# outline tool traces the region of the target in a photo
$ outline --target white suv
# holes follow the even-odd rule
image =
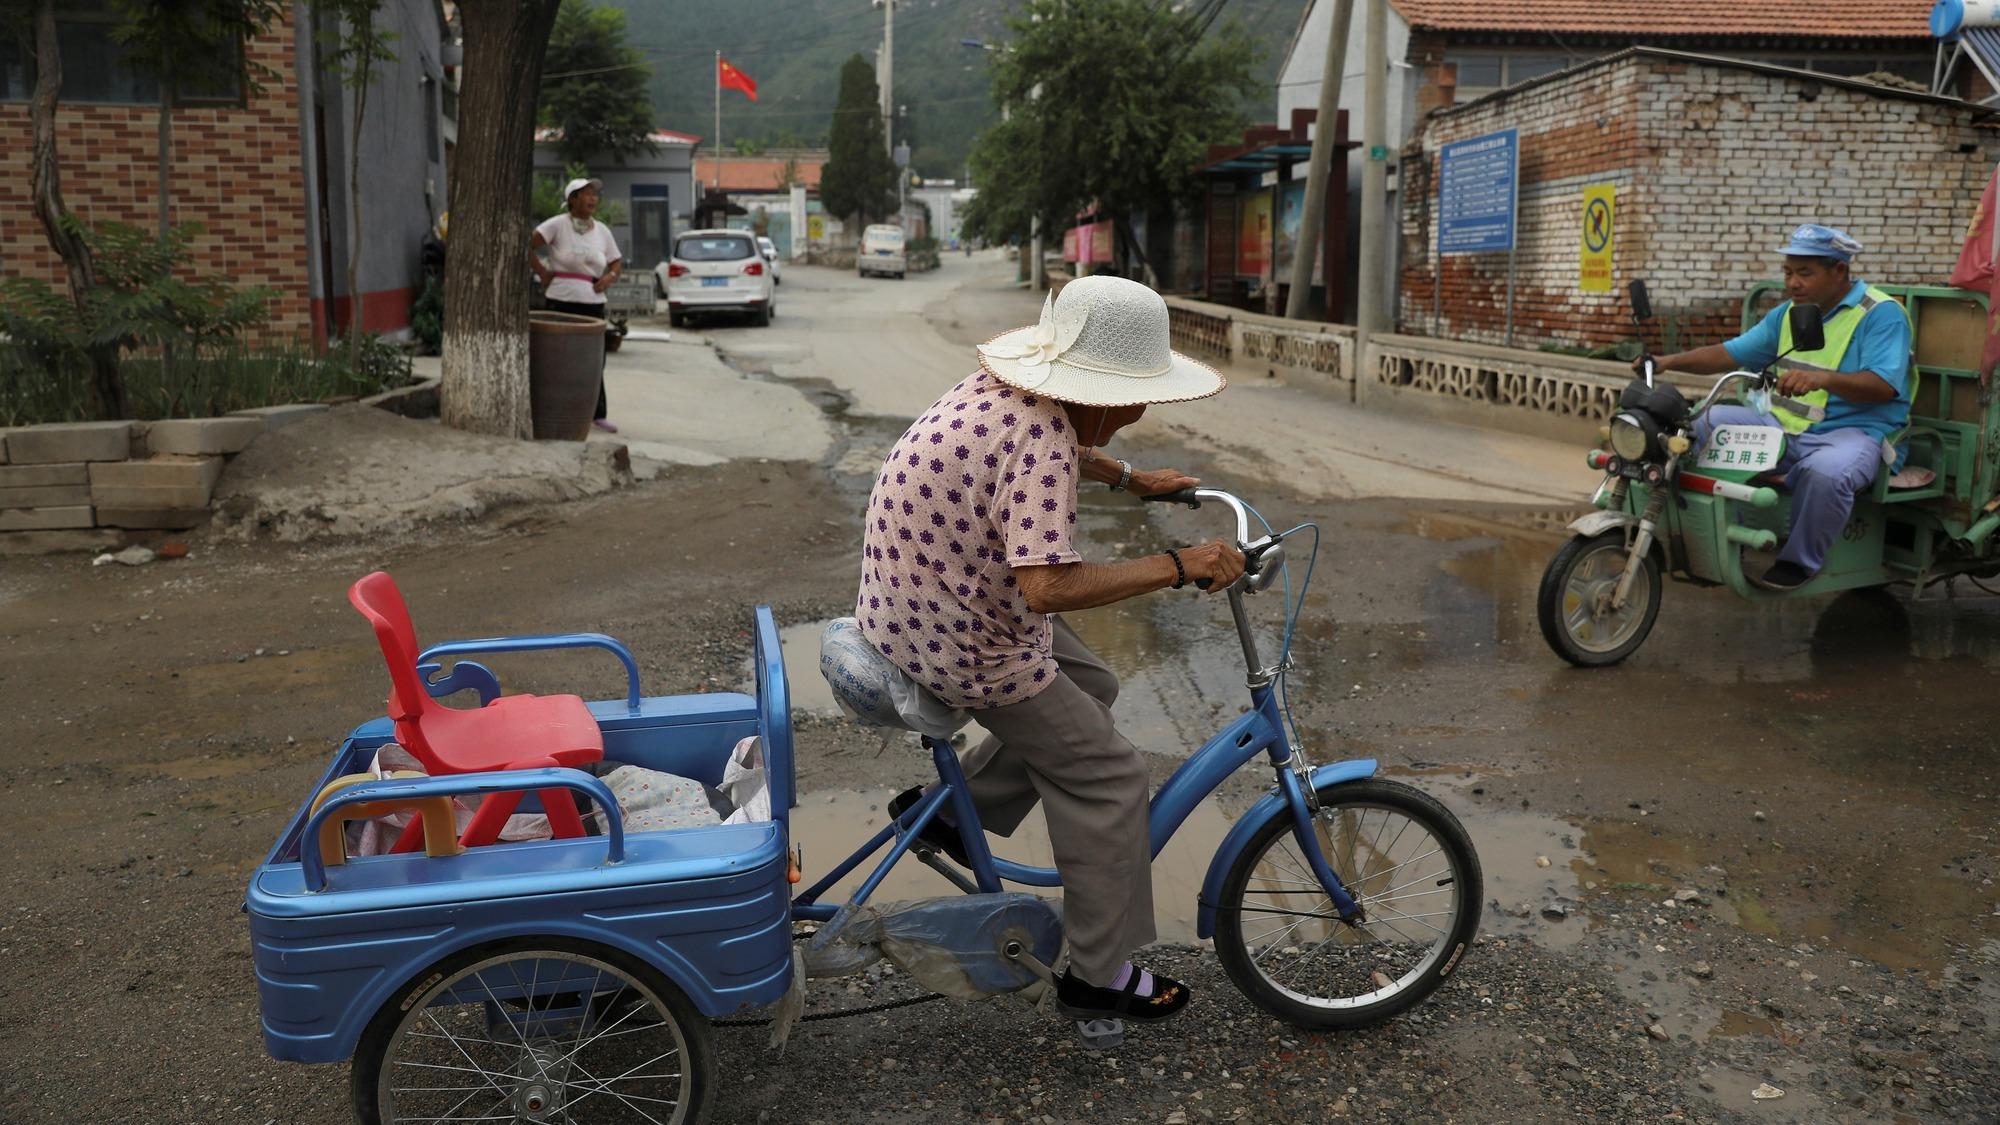
[[[775,312],[773,272],[750,231],[710,229],[684,232],[675,239],[670,258],[656,267],[655,274],[659,290],[667,298],[670,323],[677,328],[684,325],[689,315],[713,313],[748,313],[759,326],[768,325]]]

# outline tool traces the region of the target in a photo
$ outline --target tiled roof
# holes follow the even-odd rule
[[[781,177],[789,158],[727,157],[722,160],[722,187],[724,191],[743,192],[765,192],[778,191]],[[799,181],[810,190],[817,190],[824,160],[799,156],[796,169]],[[716,159],[710,155],[696,158],[695,176],[699,185],[705,187],[715,185]]]
[[[657,145],[673,145],[692,146],[697,144],[703,139],[699,136],[670,130],[656,130],[648,136],[650,141]],[[557,129],[544,127],[536,130],[535,138],[537,143],[559,141],[563,133]]]
[[[1394,8],[1414,27],[1446,31],[1486,31],[1625,36],[1640,38],[1674,37],[1788,39],[1862,38],[1927,40],[1931,0],[1390,0]]]

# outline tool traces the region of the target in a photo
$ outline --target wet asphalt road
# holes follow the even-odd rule
[[[780,1056],[752,1029],[723,1031],[719,1121],[1619,1120],[1982,1121],[2000,1116],[2000,770],[1992,737],[2000,656],[2000,598],[1858,596],[1750,608],[1720,592],[1670,586],[1656,636],[1624,667],[1575,672],[1545,650],[1533,622],[1533,590],[1568,512],[1556,507],[1326,497],[1289,479],[1217,478],[1284,524],[1315,519],[1326,536],[1294,646],[1293,706],[1314,760],[1364,756],[1448,802],[1471,832],[1487,874],[1483,938],[1452,982],[1412,1016],[1363,1034],[1306,1036],[1249,1007],[1198,948],[1153,954],[1198,991],[1189,1014],[1106,1057],[1082,1051],[1062,1024],[1002,1005],[937,1004],[808,1026]],[[749,606],[763,600],[803,633],[851,599],[854,511],[875,450],[901,429],[825,393],[842,445],[817,464],[730,465],[680,472],[614,497],[397,542],[291,549],[198,543],[194,559],[135,571],[66,559],[0,561],[0,689],[19,721],[0,753],[0,810],[9,826],[0,930],[0,1029],[13,1064],[0,1084],[0,1116],[11,1121],[340,1121],[347,1110],[345,1069],[276,1065],[261,1054],[241,888],[342,732],[380,706],[380,660],[341,591],[367,568],[395,571],[427,637],[602,627],[634,643],[651,693],[739,687]],[[1242,705],[1242,659],[1219,599],[1161,596],[1076,617],[1078,628],[1124,679],[1119,722],[1154,761],[1156,781]],[[902,748],[815,712],[801,699],[799,834],[823,863],[925,766]],[[1164,511],[1087,494],[1084,553],[1109,558],[1217,533],[1214,514]],[[1188,938],[1193,865],[1267,780],[1246,770],[1223,789],[1159,873],[1162,937]],[[500,663],[510,686],[607,694],[610,672],[592,663]],[[910,992],[894,977],[815,989],[822,1011]],[[1125,455],[1216,475],[1223,455],[1154,440]]]

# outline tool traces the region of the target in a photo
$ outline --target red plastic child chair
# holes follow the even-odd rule
[[[580,696],[505,695],[477,709],[449,708],[430,697],[416,668],[419,650],[405,601],[390,575],[379,570],[360,579],[349,590],[349,602],[370,621],[386,660],[392,682],[387,707],[398,740],[433,776],[554,766],[577,767],[603,758],[603,734]],[[524,794],[519,791],[487,795],[459,839],[467,848],[494,843]],[[584,836],[583,826],[571,793],[563,788],[537,791],[555,838]],[[423,847],[423,819],[413,819],[391,850],[405,853]]]

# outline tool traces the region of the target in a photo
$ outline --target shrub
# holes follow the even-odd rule
[[[412,305],[410,316],[412,332],[423,346],[425,354],[434,355],[441,352],[442,328],[444,305],[442,276],[435,274],[427,274],[422,287]]]

